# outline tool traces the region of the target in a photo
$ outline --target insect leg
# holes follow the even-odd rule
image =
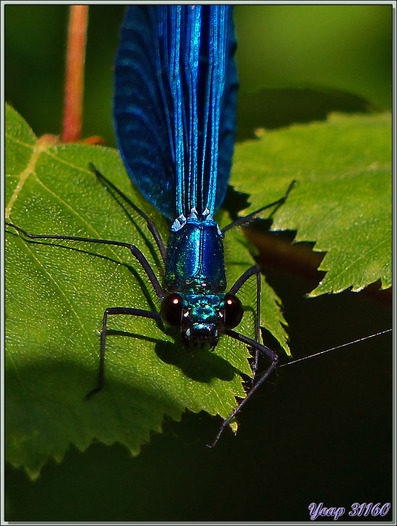
[[[260,343],[260,325],[261,321],[260,316],[261,283],[260,269],[258,265],[254,265],[245,271],[240,278],[236,281],[228,293],[232,294],[236,294],[242,286],[252,275],[256,274],[256,319],[255,336],[256,342]],[[254,378],[258,367],[259,352],[257,348],[255,348],[254,362],[250,365],[254,376]]]
[[[129,249],[132,254],[140,263],[147,275],[160,301],[164,298],[164,292],[154,272],[143,253],[134,245],[128,243],[116,241],[96,239],[72,236],[46,235],[39,235],[29,234],[19,227],[6,221],[5,225],[15,229],[29,239],[44,239],[67,240],[100,244],[125,247]]]
[[[165,261],[166,255],[166,249],[164,243],[158,230],[154,222],[138,207],[116,186],[110,181],[100,172],[98,171],[92,163],[89,163],[90,170],[94,172],[97,177],[102,180],[105,184],[109,186],[143,218],[146,222],[147,226],[153,237],[158,247],[162,257],[163,261]]]
[[[279,206],[283,204],[286,200],[290,192],[297,182],[296,180],[292,180],[283,197],[245,216],[239,218],[222,229],[222,233],[224,233],[231,228],[238,226],[248,225],[255,217],[257,215],[263,211],[274,206]]]
[[[279,358],[277,353],[266,346],[232,330],[228,330],[224,333],[240,341],[241,341],[256,349],[265,356],[272,360],[271,364],[262,376],[258,379],[247,393],[245,398],[240,402],[236,408],[224,421],[214,441],[207,447],[213,448],[217,443],[226,427],[247,402],[256,391],[269,376],[277,366],[278,360]]]
[[[138,316],[160,320],[160,315],[156,313],[149,311],[133,308],[116,307],[112,308],[107,308],[104,313],[101,337],[100,362],[99,370],[98,383],[97,387],[88,393],[85,398],[88,399],[94,394],[98,392],[103,388],[104,382],[105,349],[106,345],[107,323],[109,315],[129,315]]]

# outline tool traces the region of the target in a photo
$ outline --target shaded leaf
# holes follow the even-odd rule
[[[254,130],[258,128],[264,128],[269,129],[285,127],[296,123],[309,123],[313,121],[326,120],[329,114],[337,112],[352,113],[366,113],[378,111],[373,105],[358,95],[329,88],[301,88],[289,87],[291,88],[262,89],[252,93],[239,93],[237,119],[237,142],[255,137]]]

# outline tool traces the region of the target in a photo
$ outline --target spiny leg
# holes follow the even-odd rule
[[[239,218],[222,229],[222,233],[224,233],[228,230],[234,227],[248,225],[257,215],[265,210],[274,206],[279,206],[285,202],[290,192],[297,182],[295,179],[289,185],[283,197],[245,216]]]
[[[15,229],[30,239],[49,239],[85,242],[118,246],[128,248],[132,254],[139,262],[145,271],[161,303],[164,296],[164,292],[147,260],[141,251],[134,245],[122,242],[107,240],[102,240],[72,236],[46,235],[41,235],[29,234],[19,227],[7,222],[5,224]],[[100,362],[98,386],[87,394],[86,398],[90,397],[95,393],[102,389],[104,380],[104,363],[107,327],[107,320],[109,315],[114,315],[119,314],[139,316],[160,320],[160,315],[154,312],[133,308],[115,307],[106,309],[103,318],[103,322],[101,339]]]
[[[96,168],[93,163],[89,163],[90,170],[94,172],[97,177],[102,180],[105,184],[109,186],[145,220],[148,228],[152,235],[158,247],[162,257],[163,261],[165,261],[166,255],[166,249],[164,243],[158,230],[153,220],[148,217],[143,211],[132,202],[130,198],[123,193],[120,189],[109,180],[100,172]]]
[[[269,376],[277,366],[278,360],[279,359],[278,354],[266,346],[259,343],[243,335],[232,330],[228,330],[224,333],[256,349],[261,353],[272,360],[271,364],[265,372],[256,382],[247,393],[245,398],[241,401],[233,412],[224,421],[215,439],[212,444],[208,445],[208,447],[213,448],[219,440],[224,430],[230,422],[237,414],[262,384]]]
[[[255,273],[257,277],[257,299],[256,304],[257,312],[256,335],[256,341],[234,331],[228,330],[225,333],[240,341],[247,343],[255,352],[254,361],[251,367],[254,377],[253,383],[255,380],[255,376],[258,366],[259,354],[262,353],[271,359],[272,363],[263,375],[252,386],[247,393],[246,397],[239,403],[237,407],[227,419],[223,422],[218,434],[213,443],[208,447],[215,447],[225,428],[271,373],[276,367],[279,359],[277,353],[268,347],[260,343],[260,313],[261,283],[260,270],[257,264],[249,269],[238,279],[229,292],[234,295],[247,280],[250,277]],[[285,202],[290,192],[297,181],[293,180],[288,187],[283,197],[247,215],[236,220],[222,229],[223,234],[232,227],[241,226],[249,224],[256,215],[265,210],[274,206],[279,206]]]
[[[261,287],[261,280],[260,269],[258,265],[254,265],[245,271],[235,283],[228,293],[232,294],[236,294],[243,285],[252,275],[256,275],[256,315],[255,338],[256,342],[260,344],[260,326],[261,322],[260,313]],[[259,353],[258,349],[254,349],[255,351],[254,360],[251,366],[254,379],[258,367]]]
[[[9,222],[5,222],[5,225],[13,228],[22,233],[26,237],[30,239],[45,239],[66,240],[101,244],[124,247],[129,249],[132,254],[139,262],[146,273],[160,301],[164,298],[164,292],[154,272],[143,253],[134,245],[128,243],[116,241],[96,239],[73,236],[47,235],[37,235],[28,233],[19,227]]]
[[[104,382],[104,375],[105,353],[106,343],[107,327],[108,315],[130,315],[144,317],[153,319],[160,320],[160,315],[152,312],[140,309],[132,308],[114,307],[112,308],[107,308],[104,313],[103,320],[101,337],[100,360],[98,383],[97,387],[88,393],[85,398],[88,399],[94,394],[98,392],[103,388]]]
[[[229,292],[232,294],[236,293],[250,276],[256,273],[257,277],[257,298],[256,303],[257,309],[256,340],[260,345],[260,310],[261,288],[261,283],[260,270],[257,264],[249,269],[238,279]],[[247,225],[261,212],[267,209],[275,206],[279,206],[285,202],[290,192],[297,182],[296,180],[292,180],[287,189],[283,197],[243,217],[239,218],[222,229],[222,234],[233,227]],[[254,377],[258,367],[259,353],[257,347],[255,350],[254,362],[252,364],[252,369]]]

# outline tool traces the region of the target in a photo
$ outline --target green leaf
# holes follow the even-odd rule
[[[382,290],[391,286],[392,253],[391,148],[391,114],[377,114],[368,116],[352,116],[333,115],[327,122],[293,126],[289,128],[271,132],[262,132],[259,140],[246,142],[237,146],[235,151],[232,180],[236,189],[251,194],[251,206],[248,212],[275,200],[282,196],[293,179],[298,181],[287,201],[275,214],[271,230],[297,230],[295,242],[304,241],[315,242],[314,251],[327,252],[318,270],[326,271],[325,279],[309,294],[315,296],[325,293],[337,293],[349,288],[356,292],[380,279]]]
[[[15,466],[23,466],[33,479],[50,456],[60,462],[71,442],[83,452],[94,439],[108,444],[119,442],[136,455],[153,430],[161,433],[164,415],[179,420],[186,409],[227,417],[236,405],[236,398],[245,396],[240,373],[251,374],[246,346],[228,337],[223,337],[214,352],[204,350],[194,353],[182,348],[177,336],[152,320],[129,316],[113,316],[109,318],[105,365],[105,386],[101,392],[85,401],[86,394],[96,387],[99,364],[100,335],[105,308],[123,306],[159,311],[157,298],[143,270],[126,248],[71,241],[25,239],[11,227],[6,228],[6,375],[7,460]],[[58,144],[50,137],[37,138],[23,119],[11,107],[6,108],[6,220],[33,234],[52,235],[69,235],[134,243],[144,253],[160,280],[163,267],[159,253],[145,222],[127,206],[124,208],[88,168],[90,162],[132,199],[134,203],[154,220],[165,240],[170,227],[163,217],[148,204],[132,186],[117,151],[108,148],[76,144]],[[226,234],[226,255],[228,283],[232,284],[253,262],[246,239],[236,228]],[[279,300],[267,284],[263,281],[262,308],[264,324],[288,351]],[[239,331],[252,337],[252,320],[254,283],[250,279],[241,292],[249,301]]]

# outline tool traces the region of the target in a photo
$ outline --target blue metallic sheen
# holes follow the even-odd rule
[[[217,222],[208,219],[201,221],[196,218],[188,218],[184,226],[176,232],[171,231],[168,242],[165,275],[165,284],[168,290],[176,290],[186,292],[207,293],[224,291],[226,287],[226,280],[224,262],[223,236],[219,232]]]
[[[182,294],[184,301],[185,315],[185,319],[182,323],[181,328],[182,334],[186,342],[203,343],[208,343],[212,346],[215,346],[223,329],[224,322],[223,315],[225,294],[207,294],[203,295],[197,294]]]
[[[128,173],[145,197],[168,218],[172,220],[182,215],[185,219],[194,208],[199,215],[205,212],[213,216],[223,202],[229,178],[234,144],[237,91],[237,74],[233,56],[236,45],[235,41],[231,7],[214,5],[154,6],[137,5],[129,7],[122,29],[122,35],[115,65],[115,83],[114,112],[117,140]]]
[[[223,201],[229,178],[234,145],[237,90],[237,74],[233,56],[236,47],[231,7],[224,5],[166,5],[149,6],[137,5],[129,7],[122,29],[122,34],[115,67],[114,117],[119,148],[129,175],[146,198],[167,217],[173,221],[166,251],[164,284],[165,294],[179,294],[162,304],[163,319],[179,325],[186,344],[208,344],[214,347],[224,329],[226,280],[224,261],[223,235],[213,217]]]
[[[134,307],[108,307],[104,312],[102,326],[98,386],[87,394],[88,399],[103,388],[106,341],[109,316],[126,315],[150,319],[180,330],[185,347],[215,347],[222,333],[247,346],[253,355],[252,371],[255,376],[260,353],[273,362],[251,387],[235,409],[224,421],[211,447],[215,445],[225,428],[276,367],[278,360],[277,353],[260,343],[260,310],[261,288],[260,270],[257,264],[245,270],[226,293],[223,235],[232,227],[245,224],[264,209],[284,203],[294,182],[290,185],[284,197],[220,229],[213,217],[223,201],[228,183],[234,142],[237,87],[236,69],[233,57],[235,45],[231,7],[226,5],[152,5],[133,5],[127,11],[115,68],[114,113],[117,139],[127,171],[144,196],[172,222],[167,249],[153,220],[141,210],[120,190],[90,163],[90,168],[108,188],[127,213],[132,210],[145,222],[165,264],[164,283],[160,284],[155,272],[139,247],[132,242],[59,235],[33,235],[10,223],[5,223],[30,239],[51,239],[86,242],[128,249],[131,256],[141,265],[159,300],[161,312]],[[237,295],[247,280],[256,277],[256,306],[255,339],[233,330],[241,321],[245,309]]]

